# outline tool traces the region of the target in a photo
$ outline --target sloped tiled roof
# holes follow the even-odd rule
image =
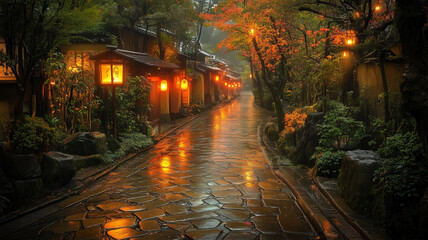
[[[95,60],[104,59],[102,58],[108,54],[114,54],[124,58],[138,62],[151,67],[155,67],[169,69],[178,69],[179,67],[178,65],[164,61],[160,59],[154,57],[146,53],[135,52],[126,50],[118,49],[111,50],[106,52],[103,52],[97,55],[91,57],[91,59]]]

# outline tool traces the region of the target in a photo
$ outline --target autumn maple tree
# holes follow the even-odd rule
[[[256,81],[258,81],[259,76],[258,72],[262,72],[260,78],[267,87],[272,95],[279,128],[281,131],[284,127],[283,120],[284,116],[284,112],[281,99],[286,82],[291,79],[287,63],[293,52],[291,44],[292,39],[291,34],[292,30],[288,21],[292,16],[292,12],[287,10],[286,4],[281,0],[269,1],[265,0],[261,1],[227,0],[221,2],[216,8],[212,14],[205,14],[203,17],[216,27],[228,33],[228,37],[219,45],[234,50],[241,50],[244,56],[249,59],[253,70]]]

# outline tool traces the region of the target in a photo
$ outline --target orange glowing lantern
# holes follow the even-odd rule
[[[249,77],[252,78],[252,74],[250,74]]]
[[[346,45],[354,45],[356,42],[356,36],[354,31],[350,30],[349,32],[348,30],[345,36],[345,41]]]
[[[166,91],[168,87],[168,85],[166,80],[161,80],[160,86],[160,90],[162,91]]]
[[[219,76],[217,74],[215,77],[215,81],[218,82],[219,80]]]
[[[251,28],[250,31],[250,36],[254,37],[255,33],[255,32],[254,28]]]
[[[231,86],[232,85],[228,84],[228,87],[231,88]]]
[[[375,5],[375,11],[380,11],[381,10],[381,6],[379,5]]]
[[[101,74],[101,84],[104,85],[119,85],[123,84],[123,65],[121,64],[100,64]]]
[[[228,82],[223,83],[225,84],[225,86],[229,85],[226,83]]]
[[[181,90],[187,90],[188,88],[188,81],[186,79],[182,79],[181,82]]]
[[[342,53],[343,57],[348,57],[349,55],[348,51],[345,51]]]

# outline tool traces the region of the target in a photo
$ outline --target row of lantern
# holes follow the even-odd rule
[[[119,85],[123,84],[123,65],[119,64],[101,64],[101,84],[104,85]],[[177,87],[182,89],[180,90],[187,90],[189,85],[188,80],[184,78],[181,81],[177,82]],[[225,87],[232,88],[241,87],[241,83],[239,82],[228,82],[224,82]],[[168,87],[168,83],[167,80],[161,80],[160,83],[160,90],[163,91],[167,91]],[[219,82],[219,75],[215,76],[215,82]]]
[[[177,82],[177,88],[180,88],[182,90],[187,90],[188,88],[188,80],[186,79],[182,79],[182,80]],[[168,83],[167,80],[161,80],[160,85],[160,90],[163,91],[167,91],[168,87]]]

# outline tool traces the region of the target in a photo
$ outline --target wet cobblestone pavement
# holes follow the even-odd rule
[[[110,174],[97,185],[79,195],[58,204],[63,210],[15,233],[6,239],[152,239],[156,240],[175,239],[261,239],[319,239],[317,235],[298,206],[290,190],[280,182],[270,169],[262,151],[258,144],[257,129],[260,122],[268,114],[253,105],[253,98],[251,93],[244,93],[230,104],[201,116],[161,141],[151,150],[137,157]]]

